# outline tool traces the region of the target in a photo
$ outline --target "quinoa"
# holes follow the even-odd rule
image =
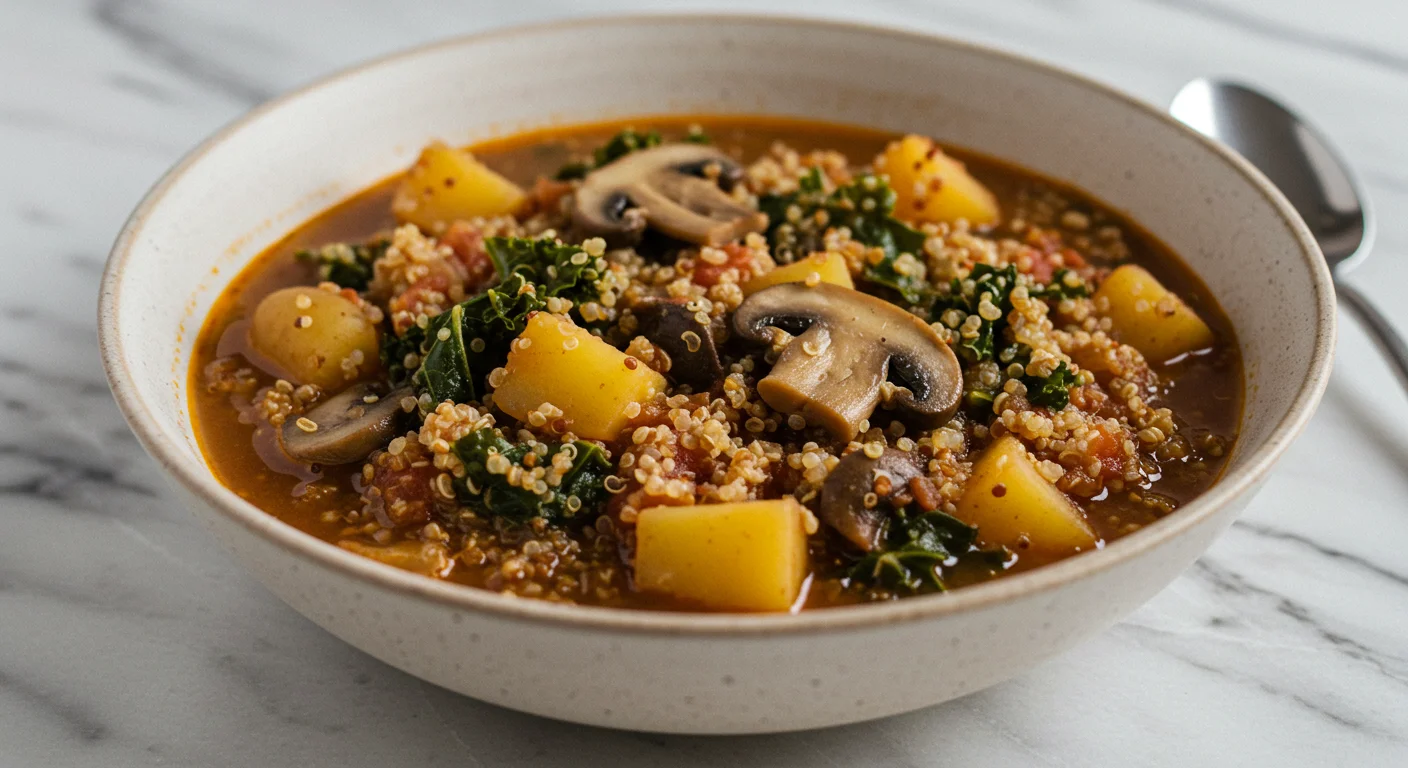
[[[693,354],[708,335],[715,340],[724,375],[699,391],[679,384],[621,407],[628,426],[613,440],[583,440],[569,401],[539,403],[515,419],[494,402],[512,373],[499,355],[536,349],[522,336],[497,349],[480,338],[463,340],[477,369],[473,397],[438,402],[411,376],[428,346],[396,347],[409,381],[386,382],[388,361],[359,350],[335,362],[348,382],[379,381],[381,397],[409,383],[412,393],[396,392],[407,426],[357,465],[302,482],[299,499],[320,533],[352,551],[435,578],[447,578],[516,596],[607,605],[682,607],[637,594],[631,581],[636,524],[645,509],[795,497],[805,507],[813,572],[812,604],[889,600],[906,592],[848,576],[859,556],[852,545],[814,517],[834,469],[849,457],[903,453],[920,472],[910,485],[882,483],[868,505],[893,492],[921,511],[955,515],[984,450],[1009,435],[1018,441],[1040,476],[1080,504],[1103,537],[1122,535],[1175,511],[1191,494],[1213,482],[1234,440],[1182,407],[1191,400],[1178,376],[1188,368],[1194,387],[1212,366],[1235,366],[1235,350],[1173,365],[1148,360],[1113,329],[1104,300],[1091,296],[1113,267],[1149,250],[1143,234],[1119,216],[1065,188],[1030,181],[1003,188],[999,223],[911,222],[917,247],[896,253],[833,221],[823,209],[809,215],[795,206],[770,228],[721,245],[622,243],[573,236],[571,208],[579,181],[539,178],[516,214],[441,222],[427,230],[406,222],[380,236],[388,242],[361,290],[326,282],[309,288],[339,294],[353,303],[386,339],[415,338],[435,318],[502,279],[486,254],[487,238],[541,236],[579,245],[572,266],[591,269],[591,290],[566,296],[533,292],[538,309],[567,319],[626,354],[626,365],[670,378],[681,361],[642,332],[642,311],[659,301],[677,302],[702,329],[680,337]],[[780,412],[759,395],[759,384],[794,341],[815,358],[828,343],[777,330],[766,345],[735,338],[731,320],[758,278],[813,251],[843,262],[854,284],[918,316],[959,355],[989,328],[1001,327],[996,349],[976,360],[961,356],[964,399],[958,412],[936,424],[907,416],[900,407],[912,393],[901,379],[878,383],[880,403],[851,439],[839,441],[806,412]],[[322,389],[271,377],[239,354],[208,358],[199,374],[204,395],[231,404],[257,424],[319,428],[303,415],[325,398]],[[728,194],[743,206],[795,192],[814,168],[826,194],[886,169],[829,149],[798,149],[776,140],[750,162]],[[568,518],[507,519],[474,504],[482,470],[510,489],[552,499],[575,467],[581,444],[609,458],[600,504],[573,508]],[[481,470],[456,447],[470,435],[488,435],[527,450],[517,462],[492,452]],[[1017,282],[1003,296],[973,294],[981,270],[1011,270]],[[925,287],[924,300],[904,299],[873,279],[878,268]],[[1041,384],[1068,375],[1056,406]],[[992,577],[959,567],[952,576],[955,585]],[[429,342],[452,342],[451,330],[442,326]],[[1042,562],[1023,553],[1017,570]],[[801,282],[814,288],[824,280],[815,272]]]

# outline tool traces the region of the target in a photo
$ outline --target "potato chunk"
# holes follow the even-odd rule
[[[278,374],[290,376],[295,383],[316,385],[329,392],[335,392],[377,370],[380,361],[377,330],[356,303],[340,295],[312,287],[289,287],[271,293],[260,302],[253,315],[250,330],[250,341],[255,350],[281,369]]]
[[[1033,552],[1061,555],[1092,549],[1096,546],[1096,537],[1079,509],[1059,490],[1039,473],[1020,441],[1009,435],[994,442],[976,462],[966,488],[957,503],[955,516],[978,528],[978,539],[988,546],[1003,545],[1018,553]]]
[[[796,602],[808,570],[807,513],[792,496],[773,500],[677,507],[655,507],[642,511],[637,518],[635,580],[640,588],[702,603],[709,608],[755,611],[786,611]]]
[[[915,135],[908,135],[886,147],[877,162],[877,168],[888,176],[896,195],[895,216],[903,220],[939,223],[965,219],[972,225],[986,225],[998,220],[1000,212],[996,197],[969,173],[963,163],[946,155],[931,139]]]
[[[1097,309],[1111,321],[1115,335],[1119,340],[1136,348],[1151,362],[1160,363],[1185,353],[1209,347],[1216,341],[1212,331],[1177,295],[1168,290],[1146,270],[1136,265],[1128,264],[1114,269],[1093,295]]]
[[[468,151],[453,148],[436,141],[425,148],[414,165],[408,170],[393,200],[392,210],[400,221],[412,223],[432,234],[441,234],[456,220],[513,213],[524,203],[525,195],[521,188],[476,160]]]
[[[853,289],[854,285],[846,262],[842,254],[831,252],[817,252],[791,264],[780,266],[764,274],[745,283],[742,288],[746,296],[777,284],[806,281],[812,273],[817,273],[820,282],[832,284]]]
[[[575,434],[589,439],[614,440],[629,420],[625,408],[631,403],[644,403],[667,388],[665,378],[636,359],[625,354],[566,319],[546,312],[539,312],[529,319],[526,329],[513,343],[506,364],[506,374],[493,393],[493,404],[516,418],[527,421],[529,414],[547,402],[560,409]]]

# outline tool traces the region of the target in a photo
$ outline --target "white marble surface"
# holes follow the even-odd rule
[[[1352,322],[1343,327],[1335,375],[1319,414],[1247,515],[1194,568],[1132,617],[1081,647],[1012,682],[950,704],[877,723],[780,737],[674,738],[609,732],[550,722],[493,708],[423,684],[347,647],[284,606],[243,573],[179,507],[122,422],[102,381],[93,324],[99,272],[112,237],[146,188],[187,148],[258,101],[355,61],[434,38],[525,21],[631,8],[749,8],[756,2],[610,2],[591,9],[565,1],[405,3],[344,1],[2,0],[0,14],[0,280],[0,766],[253,765],[941,765],[1309,765],[1408,766],[1408,427],[1408,402]],[[1227,73],[1265,84],[1316,117],[1359,167],[1383,217],[1377,252],[1353,277],[1406,329],[1408,320],[1408,73],[1408,5],[1400,0],[1041,0],[848,3],[809,3],[810,13],[908,26],[991,42],[1073,67],[1160,104],[1194,74]]]

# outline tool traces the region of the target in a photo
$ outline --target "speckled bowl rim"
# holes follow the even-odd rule
[[[106,375],[120,410],[142,445],[181,485],[237,523],[276,545],[367,584],[454,608],[570,628],[638,634],[700,635],[813,633],[856,630],[974,610],[1022,596],[1053,590],[1124,563],[1184,534],[1257,485],[1305,427],[1327,386],[1334,350],[1336,307],[1331,275],[1309,230],[1282,194],[1244,158],[1175,121],[1158,108],[1091,79],[1027,57],[939,35],[846,21],[786,15],[665,13],[563,20],[491,30],[399,51],[340,71],[263,104],[230,123],[188,153],[153,186],[122,228],[110,254],[102,280],[98,314],[99,341]],[[1041,70],[1116,100],[1180,131],[1246,178],[1282,219],[1300,245],[1299,254],[1313,281],[1315,310],[1314,345],[1309,374],[1287,412],[1258,449],[1208,491],[1172,515],[1099,549],[1024,573],[951,592],[888,602],[785,614],[721,614],[681,613],[567,605],[510,597],[462,585],[436,581],[358,556],[283,523],[223,486],[204,465],[190,458],[163,430],[136,389],[118,329],[120,277],[151,212],[160,205],[174,184],[213,148],[267,112],[335,82],[355,77],[371,68],[438,49],[569,26],[578,29],[662,22],[709,24],[715,22],[857,30],[874,35],[956,49]]]

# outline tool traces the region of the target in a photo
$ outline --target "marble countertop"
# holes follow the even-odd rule
[[[876,723],[776,737],[680,738],[612,732],[546,721],[481,704],[410,678],[348,647],[283,605],[245,573],[177,503],[122,421],[103,382],[93,322],[100,269],[120,224],[148,186],[196,141],[262,100],[358,60],[442,36],[588,11],[569,0],[522,0],[512,3],[229,0],[6,0],[0,12],[0,257],[7,273],[0,290],[0,766],[257,765],[875,765],[1408,765],[1408,401],[1353,321],[1343,324],[1335,373],[1318,415],[1245,516],[1193,568],[1129,619],[1028,675],[949,704]],[[907,26],[991,42],[1085,72],[1159,104],[1195,74],[1223,73],[1264,84],[1315,117],[1359,169],[1382,216],[1376,253],[1352,277],[1408,330],[1408,150],[1408,5],[1398,0],[1018,0],[988,3],[830,0],[809,5],[809,13]],[[758,8],[755,2],[618,2],[591,10]]]

